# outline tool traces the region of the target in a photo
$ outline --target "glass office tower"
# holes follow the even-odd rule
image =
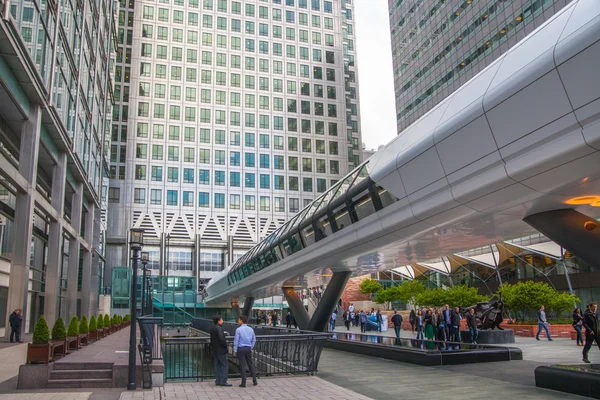
[[[330,187],[360,161],[361,147],[353,4],[351,0],[169,0],[147,1],[122,0],[119,12],[115,99],[118,104],[113,110],[107,249],[108,267],[128,265],[127,236],[132,226],[145,228],[151,273],[172,276],[195,276],[200,286]]]
[[[398,134],[475,75],[567,4],[568,0],[389,0],[389,5]]]
[[[5,334],[7,317],[14,309],[22,308],[24,316],[24,332],[31,331],[38,316],[43,314],[51,327],[58,316],[68,319],[75,315],[96,313],[103,271],[105,222],[103,218],[106,214],[104,198],[108,184],[108,159],[103,158],[108,147],[109,118],[113,95],[111,55],[116,47],[116,22],[118,3],[107,0],[56,1],[48,0],[0,0],[0,335]]]

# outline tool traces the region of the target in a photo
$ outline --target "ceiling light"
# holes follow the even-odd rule
[[[566,201],[566,204],[577,205],[591,204],[600,201],[600,196],[582,196],[578,197],[572,198]]]
[[[591,206],[596,207],[600,207],[600,200],[598,200],[592,203],[591,202]]]
[[[594,221],[589,220],[590,221],[586,221],[584,224],[585,229],[589,231],[593,231],[597,227],[597,223]]]

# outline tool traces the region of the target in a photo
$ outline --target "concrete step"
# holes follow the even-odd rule
[[[67,388],[108,388],[112,387],[112,379],[52,379],[48,381],[46,388],[58,389]]]
[[[50,380],[73,379],[85,379],[89,378],[94,379],[112,379],[112,369],[104,369],[84,370],[80,369],[72,370],[64,370],[52,370],[50,373]]]
[[[53,370],[103,370],[108,369],[112,370],[114,363],[110,362],[57,362],[52,365],[54,365]]]

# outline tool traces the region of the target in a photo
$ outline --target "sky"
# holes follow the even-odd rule
[[[393,72],[389,23],[388,0],[355,0],[355,24],[360,103],[362,139],[368,149],[375,148],[381,145],[386,144],[396,136],[395,104],[393,80]]]

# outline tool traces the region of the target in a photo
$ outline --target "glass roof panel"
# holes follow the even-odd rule
[[[352,186],[353,187],[360,184],[363,181],[369,177],[367,167],[368,162],[367,162],[360,168],[359,173],[356,178]]]
[[[343,182],[341,180],[337,183],[326,192],[324,196],[322,196],[322,201],[315,212],[315,214],[320,212],[322,209],[326,208],[332,198],[341,186]]]
[[[358,174],[359,174],[360,170],[355,170],[352,174],[347,176],[346,178],[342,180],[340,186],[339,184],[338,189],[332,197],[329,202],[330,203],[334,200],[343,195],[348,191]]]

